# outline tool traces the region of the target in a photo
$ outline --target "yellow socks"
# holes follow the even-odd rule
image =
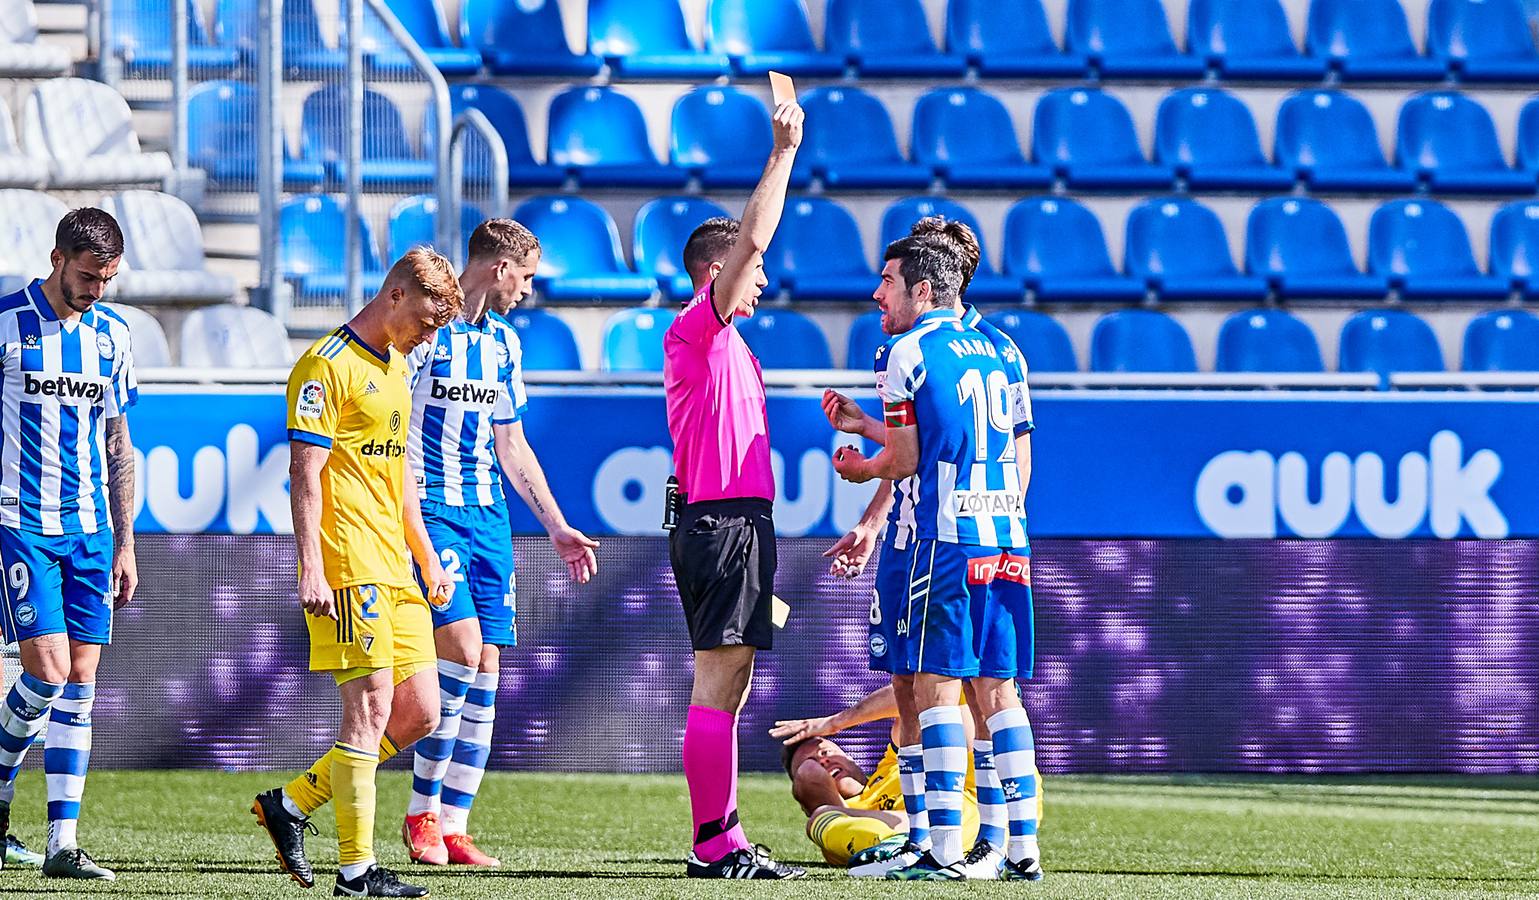
[[[339,864],[343,867],[355,866],[373,860],[372,846],[376,800],[375,775],[380,760],[378,755],[337,742],[330,753],[336,803],[335,807],[339,846]]]
[[[332,769],[340,747],[340,742],[324,754],[305,772],[284,787],[284,792],[305,816],[309,816],[333,798],[333,782]],[[379,745],[377,762],[382,764],[397,755],[401,751],[386,735]]]

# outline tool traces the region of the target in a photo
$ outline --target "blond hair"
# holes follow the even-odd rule
[[[433,303],[437,323],[440,327],[448,322],[460,311],[464,296],[452,265],[448,259],[430,248],[419,246],[407,252],[392,267],[386,278],[386,285],[418,290],[426,294]]]
[[[468,259],[474,261],[499,259],[505,257],[521,262],[531,253],[540,249],[539,239],[527,227],[512,219],[499,218],[486,220],[476,227],[469,239]]]

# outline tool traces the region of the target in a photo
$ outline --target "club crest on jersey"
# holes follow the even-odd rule
[[[114,343],[110,335],[105,332],[97,332],[96,343],[99,354],[105,358],[111,358],[114,354],[115,348]]]
[[[323,415],[325,400],[325,390],[321,382],[314,380],[303,382],[296,399],[295,412],[297,417],[319,418]]]
[[[371,651],[375,638],[372,634],[366,634],[361,637],[360,641],[365,654]]]
[[[871,636],[869,643],[870,654],[874,657],[884,657],[887,651],[887,643],[882,635],[879,634]]]
[[[29,627],[35,623],[37,619],[37,615],[36,608],[30,603],[23,603],[18,605],[15,611],[15,618],[17,623],[23,627]]]

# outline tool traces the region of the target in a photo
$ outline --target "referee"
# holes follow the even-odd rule
[[[694,647],[695,676],[682,747],[683,766],[690,793],[694,833],[686,875],[699,878],[782,879],[802,877],[804,870],[779,863],[747,840],[737,813],[737,716],[747,697],[756,650],[772,646],[771,601],[776,558],[772,503],[775,493],[768,435],[765,394],[760,366],[733,324],[737,316],[751,316],[766,283],[761,258],[778,228],[796,152],[802,137],[803,110],[793,102],[779,105],[773,116],[773,148],[760,181],[747,203],[741,222],[717,217],[701,224],[685,244],[683,261],[696,293],[664,336],[667,410],[682,506],[670,542],[670,557]]]

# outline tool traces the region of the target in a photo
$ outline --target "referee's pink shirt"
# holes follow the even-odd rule
[[[766,401],[760,364],[734,326],[720,320],[711,298],[712,280],[699,291],[664,334],[664,379],[669,427],[675,446],[675,474],[688,502],[748,498],[774,500],[775,490],[768,435]]]

